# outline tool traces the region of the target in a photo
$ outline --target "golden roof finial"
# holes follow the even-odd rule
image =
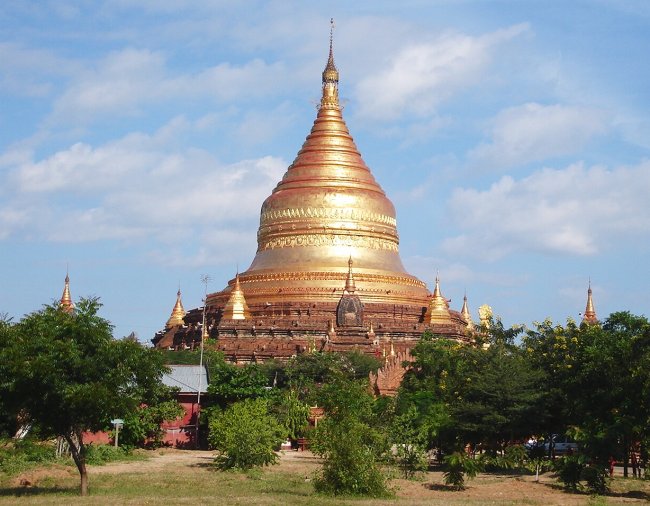
[[[184,325],[184,317],[186,313],[183,306],[181,298],[181,291],[179,286],[177,293],[177,297],[176,302],[170,316],[166,324],[166,327],[169,328],[176,326]]]
[[[393,341],[391,337],[390,344],[390,356],[392,357],[396,356],[396,354]]]
[[[461,310],[461,316],[463,317],[467,324],[467,328],[471,331],[474,327],[470,311],[469,311],[467,302],[467,298],[466,293],[464,296],[462,309]]]
[[[335,65],[333,53],[333,38],[334,20],[331,18],[329,54],[328,60],[325,68],[322,74],[322,78],[323,92],[321,100],[321,107],[328,106],[338,107],[339,103],[338,98],[338,91],[339,73]]]
[[[351,294],[356,290],[356,288],[352,270],[353,261],[351,256],[350,255],[348,262],[348,272],[346,280],[345,289],[345,291]]]
[[[64,311],[69,313],[73,311],[74,307],[70,292],[69,285],[70,280],[69,277],[68,270],[66,270],[65,284],[62,296],[60,300],[60,308]]]
[[[449,305],[447,299],[444,298],[441,293],[439,279],[438,275],[436,275],[435,287],[434,290],[429,307],[429,312],[428,323],[449,323],[451,320],[451,316],[449,310]]]
[[[592,291],[590,279],[589,278],[588,293],[587,302],[585,311],[582,322],[589,324],[597,323],[597,317],[594,306],[592,296]]]
[[[237,272],[234,285],[229,298],[224,307],[222,317],[226,319],[241,320],[250,319],[251,315],[250,310],[245,299],[243,291],[240,285],[239,273]]]

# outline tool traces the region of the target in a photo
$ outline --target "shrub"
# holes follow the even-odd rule
[[[223,469],[230,469],[235,468],[245,470],[257,467],[276,463],[278,457],[273,449],[281,444],[284,436],[284,429],[268,411],[268,404],[265,399],[249,399],[235,403],[223,412],[214,412],[209,422],[209,431],[208,440],[211,447],[221,452],[216,459],[218,466]]]
[[[406,479],[412,478],[417,472],[426,470],[428,466],[426,447],[427,435],[424,429],[418,425],[418,411],[415,406],[411,406],[410,408],[400,415],[395,416],[390,429],[390,437],[393,444],[393,457]]]
[[[184,415],[184,411],[181,405],[175,401],[166,401],[150,406],[143,406],[125,416],[125,423],[119,434],[119,443],[124,446],[129,447],[143,447],[148,446],[156,448],[161,446],[164,432],[160,425],[165,421],[169,421],[177,419]]]
[[[7,475],[14,475],[38,464],[48,462],[54,461],[56,457],[54,448],[51,442],[39,442],[28,438],[24,440],[15,442],[11,441],[5,442],[0,449],[0,470]]]
[[[582,456],[574,455],[569,455],[555,461],[555,468],[559,479],[564,485],[568,489],[575,491],[578,489],[584,467],[584,459]]]
[[[386,479],[378,465],[375,449],[372,443],[373,437],[373,431],[367,425],[352,417],[345,417],[337,420],[325,419],[314,432],[312,450],[324,458],[323,468],[317,473],[314,482],[314,487],[317,492],[329,495],[360,495],[374,497],[386,497],[392,494],[386,484]]]
[[[99,444],[101,445],[88,444],[86,451],[86,463],[90,465],[103,465],[110,462],[128,459],[132,454],[129,449],[121,447],[115,447],[111,445]]]
[[[456,452],[444,458],[444,462],[447,468],[443,475],[444,481],[446,485],[450,485],[454,489],[459,491],[465,489],[465,478],[470,479],[475,477],[481,469],[480,463],[463,452]]]

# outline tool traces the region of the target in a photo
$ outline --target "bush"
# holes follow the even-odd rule
[[[572,455],[571,455],[555,460],[555,468],[559,479],[564,485],[568,489],[575,491],[578,489],[584,466],[584,460],[582,456]]]
[[[26,439],[18,442],[8,441],[4,442],[0,448],[0,470],[7,475],[14,475],[34,466],[42,463],[54,461],[56,458],[54,446],[49,442],[38,442],[31,439]]]
[[[597,494],[604,494],[609,490],[608,481],[608,470],[592,463],[587,464],[584,455],[569,455],[555,461],[555,465],[558,478],[568,489],[575,491],[581,489],[581,481],[586,482],[586,487],[589,492]]]
[[[390,429],[390,438],[393,445],[393,457],[406,479],[412,478],[417,472],[426,470],[428,467],[428,462],[426,449],[427,435],[424,429],[418,425],[418,411],[415,406],[411,406],[410,408],[400,415],[395,416]]]
[[[146,446],[156,448],[161,446],[165,431],[161,428],[161,424],[165,421],[170,421],[178,419],[184,415],[184,411],[181,405],[175,401],[166,401],[155,405],[149,406],[143,406],[125,416],[125,423],[119,434],[119,443],[124,446],[129,447],[138,447],[142,448]]]
[[[465,478],[470,479],[475,477],[481,469],[480,463],[468,455],[464,452],[456,452],[444,458],[447,469],[443,475],[444,481],[446,485],[450,485],[454,489],[458,491],[465,489]]]
[[[314,485],[316,491],[328,495],[360,495],[374,497],[386,497],[392,495],[386,484],[386,479],[378,465],[374,448],[372,442],[372,430],[365,424],[351,417],[347,417],[336,421],[325,418],[314,432],[312,450],[324,458],[323,468],[316,474]]]
[[[131,457],[132,453],[129,449],[121,447],[117,447],[102,444],[100,445],[89,444],[86,448],[86,463],[90,465],[103,465],[110,462],[116,461],[125,460]]]
[[[284,437],[284,429],[268,411],[268,404],[266,400],[257,398],[237,402],[224,411],[214,413],[209,421],[209,431],[208,440],[211,447],[221,452],[216,459],[218,466],[223,469],[230,469],[234,468],[245,470],[276,463],[277,457],[274,449],[280,445]]]

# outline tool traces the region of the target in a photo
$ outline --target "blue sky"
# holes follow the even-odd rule
[[[330,17],[335,17],[335,54],[346,121],[368,165],[397,208],[401,255],[407,270],[431,285],[438,270],[443,293],[459,310],[465,291],[476,320],[478,306],[488,303],[507,325],[550,318],[561,323],[584,310],[589,277],[599,317],[621,309],[648,315],[650,228],[650,3],[643,1],[369,1],[365,2],[121,0],[105,1],[6,1],[0,7],[0,311],[16,319],[60,297],[68,267],[73,297],[100,295],[118,338],[134,330],[142,341],[149,340],[169,316],[180,283],[186,308],[201,306],[202,274],[210,275],[209,291],[221,290],[239,269],[246,270],[254,255],[260,206],[294,158],[312,124],[327,55]]]

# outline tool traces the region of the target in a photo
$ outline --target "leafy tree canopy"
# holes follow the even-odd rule
[[[84,432],[101,430],[109,426],[111,419],[125,416],[136,409],[143,403],[154,404],[167,397],[168,391],[159,380],[165,370],[161,353],[129,340],[113,340],[111,323],[98,315],[101,305],[97,299],[81,299],[72,313],[65,312],[56,305],[49,305],[23,318],[12,331],[11,342],[3,344],[4,376],[2,395],[13,413],[24,412],[44,435],[61,436],[67,440],[81,477],[81,492],[84,496],[88,491],[87,475],[85,466],[86,448],[83,439]]]

